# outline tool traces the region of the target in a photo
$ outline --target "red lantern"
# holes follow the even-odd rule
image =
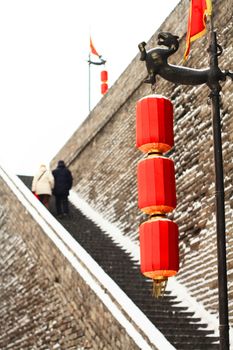
[[[178,236],[178,228],[177,224],[170,220],[165,218],[159,218],[157,217],[140,225],[139,231],[140,233],[140,248],[141,270],[142,274],[146,276],[155,280],[165,280],[169,277],[174,276],[178,272],[179,268],[179,259]]]
[[[104,94],[108,91],[108,84],[106,83],[102,83],[101,86],[101,94],[105,95]]]
[[[101,71],[101,82],[107,82],[108,80],[108,72],[106,70],[102,70],[104,71]]]
[[[142,160],[138,163],[137,175],[138,181],[138,207],[144,212],[148,214],[162,214],[170,212],[175,209],[176,205],[176,195],[175,176],[174,163],[171,159],[161,156],[154,156],[149,158]]]
[[[136,109],[136,147],[140,149],[143,152],[147,153],[153,151],[164,153],[171,149],[174,145],[173,122],[173,106],[170,100],[161,96],[154,95],[150,95],[141,99],[137,102]]]

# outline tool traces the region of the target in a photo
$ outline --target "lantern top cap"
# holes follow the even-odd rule
[[[158,154],[151,154],[149,155],[145,158],[140,159],[138,163],[144,162],[149,160],[158,159],[164,159],[170,161],[168,162],[172,162],[174,161],[170,158],[169,158],[162,154],[156,153]]]
[[[153,222],[165,222],[172,223],[173,226],[177,224],[176,223],[164,215],[164,216],[157,214],[153,214],[155,215],[151,215],[149,219],[146,221],[142,222],[140,226],[147,225],[147,224],[151,224]]]
[[[145,96],[138,100],[140,101],[144,99],[151,98],[156,99],[154,98],[160,99],[158,98],[163,99],[165,99],[171,102],[172,101],[168,98],[162,95],[158,94],[153,94]]]

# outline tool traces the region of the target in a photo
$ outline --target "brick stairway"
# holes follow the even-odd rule
[[[206,329],[207,325],[200,322],[200,319],[193,317],[193,313],[188,311],[186,307],[179,306],[180,301],[175,297],[166,292],[163,298],[156,299],[152,297],[151,293],[152,287],[151,281],[144,278],[141,274],[138,262],[135,262],[124,249],[114,243],[112,239],[103,232],[91,221],[87,218],[76,208],[70,204],[70,216],[58,220],[67,230],[83,247],[128,296],[141,310],[156,327],[158,328],[177,350],[202,350],[200,349],[210,350],[219,349],[218,338],[212,335],[214,332]],[[21,180],[30,188],[31,178],[20,176]],[[51,213],[54,214],[54,202],[52,199],[51,208]]]

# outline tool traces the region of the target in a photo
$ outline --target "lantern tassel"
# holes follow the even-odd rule
[[[161,295],[163,298],[167,284],[168,277],[163,277],[163,278],[157,279],[153,279],[153,286],[152,295],[157,298],[159,298]]]

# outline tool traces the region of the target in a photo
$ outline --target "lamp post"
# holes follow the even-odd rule
[[[91,64],[98,65],[104,65],[106,64],[106,60],[103,59],[101,55],[98,56],[99,60],[100,61],[92,61],[91,58],[90,53],[89,56],[88,61],[87,61],[89,65],[88,74],[88,94],[89,98],[88,100],[89,110],[90,113],[91,109]]]
[[[225,81],[227,76],[233,79],[233,73],[229,71],[220,71],[218,64],[218,58],[222,53],[222,48],[217,42],[216,33],[213,26],[213,20],[211,17],[211,26],[209,49],[208,48],[210,67],[205,69],[196,69],[172,65],[167,62],[168,58],[178,50],[179,46],[178,37],[166,32],[159,33],[158,38],[158,45],[166,46],[166,48],[158,47],[147,51],[145,50],[146,42],[139,43],[139,49],[141,53],[140,59],[146,63],[148,74],[148,78],[143,82],[151,84],[153,92],[155,90],[156,78],[157,75],[168,81],[178,84],[193,85],[207,84],[210,89],[210,95],[212,107],[212,120],[215,170],[215,194],[217,245],[218,273],[219,320],[220,350],[229,350],[229,333],[228,310],[227,277],[226,254],[225,219],[224,188],[221,129],[220,102],[220,92],[221,90],[220,81]]]
[[[224,201],[225,203],[224,186],[224,178],[222,152],[221,122],[220,107],[220,88],[216,78],[211,91],[210,96],[212,103],[212,124],[213,136],[214,154],[215,176],[215,199],[216,221],[217,243],[218,271],[218,289],[219,311],[219,325],[220,347],[221,350],[225,350],[229,349],[229,332],[228,309],[227,271],[226,254],[225,220],[225,208]],[[218,57],[221,52],[220,46],[217,43],[216,33],[213,29],[213,22],[211,26],[209,53],[210,57],[210,69],[214,72],[218,70]]]

